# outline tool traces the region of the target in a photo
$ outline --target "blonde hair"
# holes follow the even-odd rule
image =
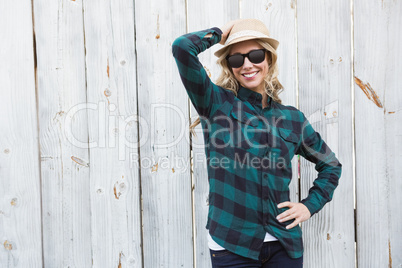
[[[272,98],[274,102],[282,103],[282,102],[278,95],[280,94],[283,88],[277,77],[279,73],[278,69],[277,60],[277,54],[275,49],[268,43],[258,39],[254,40],[265,49],[269,52],[268,55],[268,60],[269,70],[267,75],[264,79],[265,85],[265,93]],[[231,68],[227,62],[226,57],[230,52],[230,46],[228,46],[221,56],[218,58],[217,63],[222,67],[222,71],[215,84],[231,91],[237,96],[238,91],[240,87],[239,83],[236,79]],[[197,118],[190,126],[190,131],[195,135],[194,129],[200,122],[200,118]]]

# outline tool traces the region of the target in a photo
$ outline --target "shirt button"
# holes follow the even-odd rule
[[[267,174],[263,174],[265,175],[263,176],[265,179],[269,177],[268,176]]]

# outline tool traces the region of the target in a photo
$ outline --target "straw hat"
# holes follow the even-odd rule
[[[243,41],[255,39],[259,39],[268,43],[275,51],[280,43],[276,39],[271,38],[268,30],[264,23],[259,20],[255,19],[242,19],[235,24],[231,30],[223,47],[214,53],[215,56],[220,57],[225,51],[228,47],[232,45]]]

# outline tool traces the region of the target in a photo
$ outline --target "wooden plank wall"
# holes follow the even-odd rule
[[[42,196],[43,260],[43,266],[70,266],[74,265],[85,266],[91,265],[91,212],[94,213],[91,208],[90,187],[90,180],[88,141],[88,121],[86,108],[86,74],[85,49],[83,27],[82,6],[80,2],[66,2],[62,7],[60,2],[52,1],[34,1],[34,17],[37,66],[36,78],[37,86],[38,113],[41,171]]]
[[[90,173],[91,219],[91,233],[93,245],[105,245],[93,247],[92,262],[94,267],[114,267],[119,265],[135,267],[142,265],[141,237],[141,208],[139,172],[137,161],[138,157],[138,140],[137,115],[137,91],[132,89],[137,88],[136,69],[136,64],[134,26],[134,1],[83,1],[83,14],[86,55],[86,62],[88,117],[88,127],[89,143],[93,143],[89,150]]]
[[[171,46],[174,38],[186,32],[186,4],[184,0],[162,0],[150,1],[136,0],[135,5],[135,16],[137,60],[138,93],[139,101],[139,116],[143,118],[150,131],[149,138],[140,148],[140,159],[149,159],[152,165],[141,167],[141,180],[143,207],[143,245],[144,267],[193,267],[193,228],[190,162],[190,151],[188,123],[189,112],[188,97],[183,91],[179,75],[177,73],[175,63],[171,54]]]
[[[354,72],[355,122],[356,165],[356,195],[357,257],[358,267],[402,267],[402,229],[401,225],[402,217],[400,206],[402,202],[402,168],[401,164],[402,156],[402,96],[399,83],[402,69],[402,53],[399,45],[402,41],[402,3],[398,1],[366,1],[356,0],[354,7]]]
[[[401,203],[402,120],[401,113],[402,95],[399,90],[398,76],[402,71],[402,54],[399,48],[402,41],[402,4],[397,1],[247,0],[198,1],[192,0],[110,1],[68,0],[0,1],[0,189],[0,267],[210,267],[206,230],[208,186],[201,128],[196,128],[197,136],[189,135],[188,123],[198,117],[181,83],[171,52],[171,44],[175,38],[187,32],[223,25],[231,19],[254,17],[263,20],[280,44],[278,51],[279,79],[285,89],[281,96],[283,103],[298,107],[337,155],[343,165],[342,177],[332,202],[302,226],[305,250],[304,267],[402,267],[402,220],[399,207]],[[293,161],[292,202],[304,198],[317,174],[313,165],[302,159],[299,179],[296,157]],[[214,81],[220,71],[213,53],[218,45],[199,56]]]
[[[298,64],[299,92],[299,107],[305,114],[314,128],[318,131],[342,164],[342,176],[332,201],[308,221],[302,225],[306,253],[304,262],[307,267],[354,267],[354,224],[353,195],[352,134],[351,69],[351,32],[350,1],[297,1]],[[317,173],[313,164],[301,158],[301,198],[306,197],[314,179]]]
[[[0,244],[0,267],[39,267],[43,266],[42,257],[42,237],[41,184],[37,118],[37,107],[35,93],[35,66],[31,1],[13,2],[1,1],[0,6],[0,76],[1,80],[0,89]]]

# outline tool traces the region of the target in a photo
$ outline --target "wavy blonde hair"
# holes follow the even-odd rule
[[[279,95],[283,89],[282,85],[279,81],[277,77],[279,73],[278,69],[277,60],[277,55],[276,51],[270,44],[259,39],[254,40],[265,49],[269,52],[268,55],[268,60],[269,70],[267,75],[264,79],[265,85],[265,93],[272,98],[275,102],[282,103],[281,98],[280,100]],[[228,46],[221,56],[218,58],[217,63],[221,66],[222,70],[220,75],[217,80],[215,84],[231,91],[237,96],[238,91],[240,87],[239,83],[236,79],[233,73],[232,69],[227,62],[226,57],[230,52],[231,46]],[[200,118],[197,118],[190,126],[190,131],[195,135],[194,129],[200,122]]]

